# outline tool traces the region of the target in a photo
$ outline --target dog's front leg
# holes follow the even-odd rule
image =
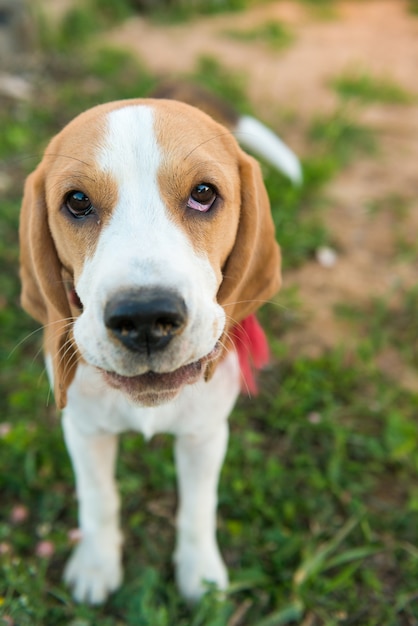
[[[225,589],[228,583],[227,571],[219,551],[216,538],[216,524],[217,490],[219,475],[226,451],[228,436],[228,425],[226,420],[222,420],[212,434],[201,439],[197,436],[179,436],[176,441],[175,451],[179,496],[179,507],[177,521],[177,543],[175,557],[177,582],[182,595],[190,601],[196,601],[205,591],[205,581],[213,583],[220,589]]]
[[[64,576],[65,580],[73,589],[74,598],[78,601],[96,604],[103,602],[110,592],[114,591],[120,584],[122,579],[121,554],[122,536],[119,527],[119,499],[114,479],[114,471],[117,448],[117,437],[110,434],[88,435],[81,432],[71,418],[71,414],[68,410],[64,415],[63,424],[66,444],[72,461],[76,480],[77,495],[79,503],[79,523],[82,536],[67,565]]]

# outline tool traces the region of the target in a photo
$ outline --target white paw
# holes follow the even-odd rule
[[[187,600],[192,603],[198,601],[208,589],[208,584],[214,584],[220,590],[225,590],[228,585],[228,573],[217,546],[201,551],[195,548],[189,546],[180,548],[176,552],[175,556],[176,576],[177,584],[181,594]]]
[[[72,555],[68,562],[64,572],[64,580],[72,589],[74,599],[78,602],[84,602],[90,604],[99,604],[104,602],[110,593],[114,591],[120,586],[123,576],[121,562],[121,539],[119,533],[106,533],[102,535],[98,534],[93,537],[84,537],[74,550]]]

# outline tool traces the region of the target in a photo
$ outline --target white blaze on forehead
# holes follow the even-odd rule
[[[161,159],[161,155],[154,130],[154,112],[151,107],[143,105],[141,106],[128,106],[115,110],[108,114],[107,131],[103,148],[99,157],[99,163],[104,171],[109,172],[118,184],[119,201],[132,200],[135,207],[141,201],[141,209],[147,208],[147,203],[153,202],[160,197],[157,182],[157,174]],[[137,193],[136,198],[124,198],[123,196],[129,193]]]
[[[162,251],[161,246],[165,247],[172,240],[183,239],[181,247],[187,246],[188,242],[184,240],[184,234],[177,229],[169,218],[169,214],[162,200],[158,184],[158,172],[162,157],[154,129],[154,112],[151,107],[143,105],[125,107],[112,111],[108,116],[108,124],[106,137],[99,161],[100,165],[115,180],[118,190],[118,200],[111,219],[101,239],[107,240],[111,239],[116,246],[115,255],[127,253],[132,261],[133,257],[149,263],[150,259],[167,255],[168,250]],[[129,251],[130,242],[137,249]]]

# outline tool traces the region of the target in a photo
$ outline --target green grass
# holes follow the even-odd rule
[[[236,40],[243,42],[254,43],[254,42],[263,44],[274,50],[280,50],[286,48],[292,44],[294,40],[294,36],[290,31],[287,26],[277,21],[267,21],[252,29],[244,30],[231,30],[225,31],[225,35]]]
[[[234,104],[239,112],[243,114],[251,112],[251,108],[246,95],[247,79],[244,72],[231,72],[226,68],[214,57],[210,55],[202,55],[197,61],[195,69],[184,78],[195,83]]]
[[[156,79],[128,56],[108,50],[95,51],[90,47],[87,59],[82,50],[47,63],[36,101],[15,107],[4,101],[0,110],[0,156],[11,183],[0,203],[0,323],[2,328],[0,394],[0,624],[20,626],[270,626],[304,624],[315,626],[405,626],[418,623],[416,584],[418,573],[418,470],[417,427],[418,396],[381,374],[375,360],[385,345],[397,350],[412,368],[417,368],[416,345],[417,290],[405,292],[395,304],[370,301],[368,308],[346,311],[359,338],[358,350],[334,349],[312,360],[290,352],[284,340],[288,331],[304,327],[298,292],[287,289],[261,311],[261,319],[268,332],[273,354],[271,367],[263,374],[259,398],[241,398],[231,418],[231,440],[220,483],[219,540],[231,573],[231,588],[222,602],[211,592],[193,609],[181,601],[174,584],[171,557],[174,544],[175,480],[171,437],[160,435],[147,444],[137,434],[122,437],[117,476],[123,498],[123,526],[125,534],[125,584],[103,607],[93,608],[75,604],[60,578],[71,547],[68,532],[77,524],[72,472],[63,441],[59,420],[51,400],[40,353],[41,338],[36,326],[19,308],[17,228],[23,176],[36,165],[47,139],[80,110],[104,100],[149,94]],[[263,163],[266,180],[286,269],[302,265],[330,238],[322,219],[327,200],[323,185],[359,155],[369,159],[377,144],[371,133],[342,111],[312,124],[310,149],[304,164],[305,185],[298,190]],[[203,59],[195,72],[208,87],[232,100],[240,110],[250,112],[244,77],[231,75],[211,59]],[[54,551],[48,558],[39,555],[40,541],[49,541]],[[382,203],[373,207],[376,214],[389,209]],[[23,507],[24,517],[16,520],[16,507]]]
[[[413,15],[418,15],[418,1],[416,0],[409,0],[408,4],[409,10]]]
[[[416,339],[416,321],[418,317],[418,287],[410,289],[399,289],[386,298],[372,298],[366,307],[346,306],[339,307],[339,313],[350,319],[362,323],[362,332],[373,352],[378,352],[387,347],[392,347],[402,356],[406,363],[414,368],[418,368],[418,345]]]
[[[13,546],[13,554],[3,555],[2,587],[8,590],[1,608],[20,624],[65,624],[84,618],[86,624],[225,624],[239,605],[248,602],[247,624],[292,623],[310,612],[325,625],[344,610],[356,621],[341,623],[396,624],[408,613],[414,615],[412,578],[403,580],[402,608],[398,594],[403,574],[416,575],[418,564],[416,549],[417,494],[404,488],[418,467],[416,414],[418,398],[390,386],[380,374],[366,369],[359,359],[336,352],[317,360],[284,358],[265,376],[261,397],[253,401],[241,400],[231,422],[231,443],[222,477],[220,493],[220,541],[233,568],[233,585],[225,603],[219,604],[213,595],[191,612],[179,599],[173,586],[170,558],[174,538],[168,521],[174,512],[175,489],[170,437],[161,437],[146,445],[140,437],[124,436],[119,465],[119,479],[124,505],[124,527],[127,537],[127,582],[102,610],[76,606],[58,580],[69,547],[66,533],[75,520],[70,471],[58,425],[54,428],[52,419],[27,417],[15,418],[10,432],[0,442],[5,484],[1,484],[2,501],[6,504],[5,517],[0,526],[1,540]],[[49,563],[33,553],[44,528],[57,549]],[[22,503],[31,511],[27,522],[11,525],[8,515],[16,503]],[[386,575],[398,581],[388,592]],[[388,480],[392,486],[387,494]]]
[[[343,107],[337,109],[333,115],[320,117],[313,121],[310,130],[310,136],[312,140],[316,145],[325,160],[328,156],[329,167],[335,173],[342,167],[346,166],[356,158],[362,155],[371,155],[376,153],[377,149],[377,142],[374,132],[370,128],[358,123],[355,119],[352,114],[347,113],[346,109]]]
[[[170,24],[190,20],[197,16],[206,15],[212,15],[227,12],[233,12],[242,10],[254,3],[252,0],[195,0],[191,2],[188,0],[162,0],[152,1],[150,0],[145,3],[147,11],[151,17],[160,22]]]
[[[413,263],[417,257],[418,251],[418,243],[414,229],[411,225],[410,220],[413,215],[415,209],[413,196],[408,189],[401,193],[390,193],[382,197],[377,197],[367,203],[366,208],[372,219],[379,219],[379,215],[385,219],[390,218],[392,225],[392,237],[394,253],[394,260],[405,263]]]
[[[38,26],[40,42],[43,49],[51,54],[66,53],[86,45],[99,33],[109,26],[128,17],[134,11],[128,0],[123,0],[119,3],[109,0],[86,0],[82,2],[76,2],[70,6],[63,16],[58,26],[53,26],[49,21],[47,11],[38,8],[36,15]]]
[[[305,4],[310,10],[313,15],[320,19],[325,20],[330,20],[335,19],[338,14],[338,2],[335,0],[300,0],[301,3]]]
[[[349,71],[334,79],[331,84],[340,97],[345,100],[351,99],[355,99],[365,103],[402,104],[410,104],[414,102],[414,98],[412,94],[408,92],[388,77],[376,77],[366,72]]]

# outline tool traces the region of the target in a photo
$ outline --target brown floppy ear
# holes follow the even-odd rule
[[[21,302],[24,309],[39,322],[44,325],[44,342],[46,354],[51,356],[52,360],[54,380],[54,395],[58,407],[63,408],[66,403],[66,391],[74,375],[77,362],[76,349],[71,335],[72,323],[71,312],[61,273],[62,269],[49,228],[45,193],[43,163],[27,178],[21,210],[19,234],[20,238],[20,273],[22,285]]]
[[[223,279],[216,299],[224,307],[227,317],[226,330],[238,323],[256,310],[279,290],[281,282],[281,259],[280,250],[275,238],[275,229],[271,214],[269,201],[258,162],[241,151],[240,164],[241,192],[241,207],[239,224],[234,246],[223,269]]]

